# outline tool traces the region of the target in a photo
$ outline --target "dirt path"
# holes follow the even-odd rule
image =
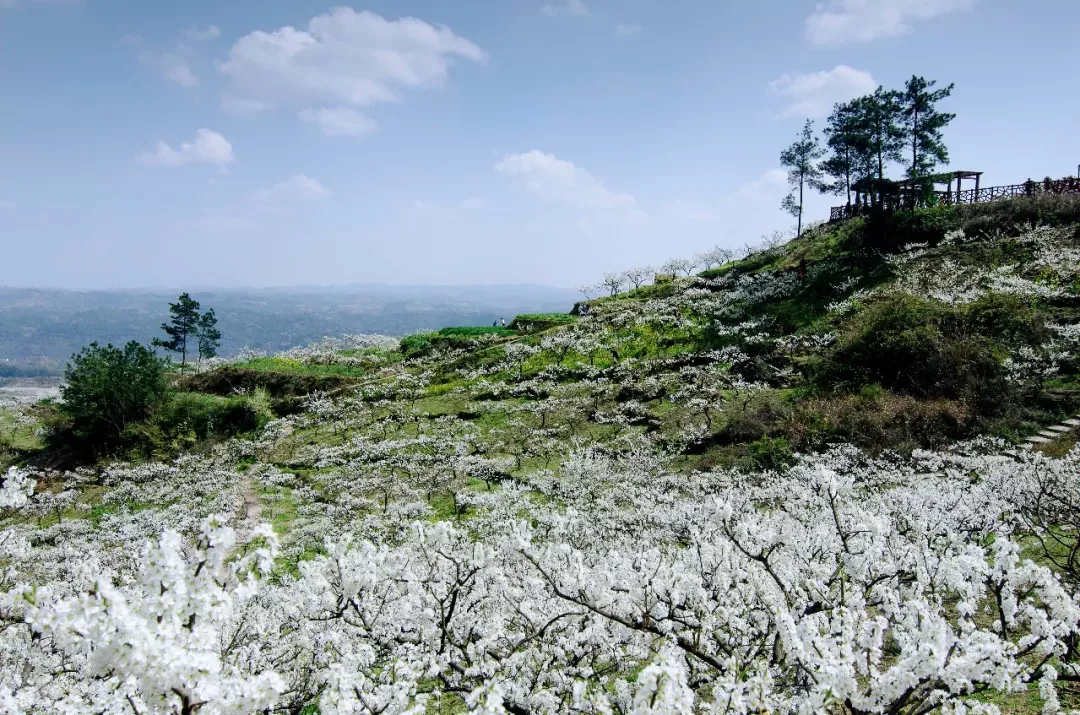
[[[242,487],[242,495],[243,499],[242,508],[240,514],[240,528],[246,531],[250,531],[259,523],[261,515],[261,505],[259,501],[258,496],[254,489],[252,478],[249,476],[244,479]]]

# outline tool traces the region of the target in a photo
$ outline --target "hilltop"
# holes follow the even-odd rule
[[[578,303],[569,313],[522,314],[504,327],[449,327],[405,337],[349,335],[281,353],[211,361],[194,374],[173,375],[169,402],[123,435],[127,442],[76,469],[57,469],[65,455],[39,441],[66,427],[52,404],[4,411],[11,469],[0,493],[5,561],[0,702],[13,711],[108,702],[140,712],[626,713],[729,712],[1051,712],[1080,703],[1071,686],[1079,677],[1080,450],[1074,430],[1032,449],[1018,447],[1032,431],[1071,416],[1080,406],[1080,201],[1044,197],[972,206],[929,208],[826,224],[701,272]]]
[[[986,206],[948,207],[818,226],[792,241],[768,246],[714,269],[578,304],[572,314],[521,315],[507,328],[448,328],[395,341],[359,338],[351,342],[329,342],[275,356],[238,360],[182,381],[185,389],[227,396],[239,390],[265,389],[279,415],[300,410],[314,391],[328,395],[334,420],[386,399],[418,426],[453,423],[484,435],[487,450],[525,460],[558,461],[571,437],[606,442],[641,432],[690,470],[712,466],[777,467],[791,460],[792,453],[819,451],[834,443],[850,443],[874,453],[931,448],[979,435],[1014,441],[1080,408],[1076,355],[1080,314],[1076,201],[1051,198]],[[291,436],[290,448],[317,448],[324,434]]]

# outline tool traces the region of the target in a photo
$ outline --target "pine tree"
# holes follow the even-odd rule
[[[181,375],[185,370],[188,338],[194,335],[197,331],[200,316],[199,312],[200,304],[191,298],[187,292],[180,294],[177,303],[169,303],[171,318],[170,323],[163,323],[161,327],[168,337],[164,339],[157,338],[153,339],[153,345],[181,355]]]
[[[824,157],[826,152],[820,145],[817,137],[813,131],[813,121],[807,120],[796,141],[780,154],[781,165],[788,168],[788,182],[792,189],[791,193],[782,201],[782,207],[798,219],[798,236],[801,232],[804,200],[804,190],[806,186],[820,191],[827,190],[828,186],[822,180],[824,174],[819,161]],[[798,192],[797,202],[795,198],[796,188]]]
[[[867,178],[873,171],[870,159],[868,131],[862,119],[858,105],[858,99],[851,102],[837,104],[827,121],[827,125],[824,131],[826,143],[833,154],[822,164],[823,171],[835,180],[830,188],[834,194],[846,194],[848,204],[851,204],[851,192],[852,184],[859,180]]]
[[[951,95],[954,84],[935,90],[936,81],[928,81],[923,77],[913,76],[906,82],[904,91],[898,95],[904,137],[911,150],[911,162],[907,171],[908,178],[915,180],[931,175],[937,166],[948,162],[948,152],[943,142],[942,130],[955,118],[956,114],[939,112],[935,105]]]
[[[879,87],[873,94],[858,98],[853,102],[857,117],[856,121],[865,134],[866,142],[863,156],[858,160],[870,165],[879,183],[885,181],[885,167],[889,161],[899,162],[905,142],[904,130],[900,125],[901,111],[898,92]]]
[[[221,332],[216,328],[217,322],[215,311],[211,308],[200,316],[197,327],[199,362],[216,356],[217,350],[220,346]]]

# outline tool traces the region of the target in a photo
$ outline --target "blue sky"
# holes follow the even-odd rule
[[[416,284],[535,283],[569,286],[597,279],[603,272],[690,254],[713,245],[738,246],[793,223],[778,208],[786,189],[777,158],[808,115],[819,119],[831,105],[881,85],[898,86],[913,72],[957,86],[945,108],[959,115],[946,133],[953,168],[981,169],[985,186],[1074,173],[1080,160],[1080,94],[1074,69],[1080,6],[1075,0],[758,0],[754,2],[615,0],[380,1],[346,6],[295,0],[144,2],[109,0],[0,0],[0,284],[81,288],[208,285],[249,286],[375,282]],[[808,202],[807,218],[823,217],[834,198],[815,197]]]

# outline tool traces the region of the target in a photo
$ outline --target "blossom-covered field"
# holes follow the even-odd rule
[[[1080,450],[1066,433],[1045,451],[1017,450],[1008,434],[1067,400],[1077,369],[1075,230],[1026,226],[992,236],[951,233],[937,246],[912,246],[886,259],[860,251],[823,253],[819,243],[772,246],[724,268],[597,300],[579,320],[533,333],[478,335],[469,346],[433,344],[406,358],[391,339],[357,335],[276,356],[243,356],[220,368],[350,376],[347,388],[306,396],[301,411],[277,418],[255,433],[206,443],[165,460],[113,461],[60,472],[28,462],[8,470],[0,494],[0,711],[18,713],[602,713],[825,712],[880,713],[1057,712],[1079,706]],[[905,384],[854,384],[881,375],[854,371],[863,312],[916,300],[933,302],[945,346],[986,349],[969,392],[904,393]],[[916,420],[1002,435],[935,440],[935,448],[911,448]],[[831,411],[850,408],[908,430],[861,434]],[[1002,296],[1020,296],[1038,324],[1002,321]],[[904,444],[870,448],[899,433]],[[978,401],[992,387],[997,405]],[[866,443],[840,439],[846,428]]]
[[[247,478],[228,469],[229,453],[146,468],[116,468],[105,474],[110,496],[90,518],[51,518],[79,485],[79,475],[69,475],[63,492],[26,497],[33,484],[15,470],[6,477],[2,503],[10,518],[2,537],[5,562],[0,703],[7,712],[316,712],[589,712],[675,713],[845,710],[855,712],[988,711],[994,694],[1013,693],[1051,713],[1060,708],[1059,679],[1073,680],[1080,609],[1075,599],[1080,450],[1063,459],[994,456],[994,444],[972,444],[949,454],[918,454],[913,462],[869,458],[844,447],[800,462],[784,474],[672,473],[645,444],[629,441],[620,453],[574,452],[557,480],[539,475],[462,498],[469,519],[431,521],[423,501],[373,508],[367,487],[343,479],[335,499],[312,511],[306,532],[323,540],[318,553],[286,569],[279,537],[242,512]],[[273,488],[296,483],[285,474],[264,469],[250,479]],[[468,471],[470,457],[463,454],[447,463]],[[947,476],[919,476],[932,468]]]

